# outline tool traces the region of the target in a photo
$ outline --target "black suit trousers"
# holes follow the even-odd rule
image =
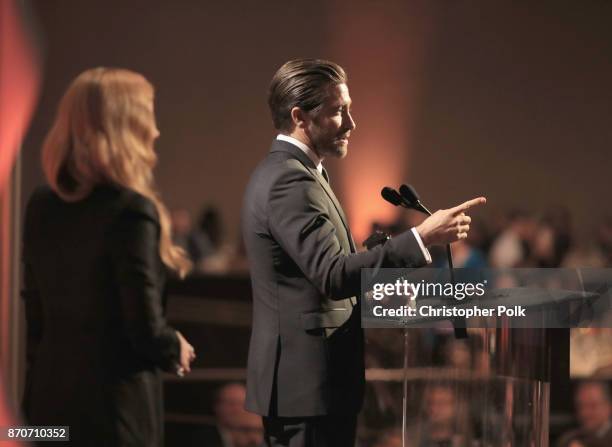
[[[263,417],[266,446],[271,447],[354,447],[357,417],[354,413],[299,418],[295,417]]]

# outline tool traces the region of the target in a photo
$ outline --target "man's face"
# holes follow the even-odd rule
[[[246,393],[244,386],[240,384],[230,384],[223,387],[219,393],[218,401],[216,403],[214,410],[220,425],[225,427],[231,425],[236,417],[245,411],[243,407],[244,405]]]
[[[355,124],[350,113],[351,101],[348,88],[346,84],[330,84],[327,88],[327,97],[320,109],[315,112],[305,114],[305,133],[310,141],[310,146],[320,157],[331,156],[342,158],[347,154],[348,141],[351,131],[355,128]]]
[[[435,426],[451,426],[455,418],[456,409],[454,393],[450,389],[439,387],[441,388],[435,387],[427,392],[426,411],[429,423]]]
[[[603,390],[599,385],[586,385],[580,388],[576,396],[576,404],[577,416],[582,427],[588,432],[594,432],[601,428],[610,418],[611,412],[611,407],[610,403],[604,394]]]
[[[232,445],[235,447],[258,447],[262,445],[263,441],[263,431],[262,418],[259,416],[243,410],[234,420],[229,430],[230,436],[233,442]]]

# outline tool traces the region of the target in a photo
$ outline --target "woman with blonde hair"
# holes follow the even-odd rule
[[[168,213],[154,187],[152,170],[156,163],[154,141],[158,136],[153,109],[154,89],[142,75],[124,69],[96,68],[85,71],[74,80],[61,100],[56,119],[44,143],[41,160],[48,185],[36,190],[28,203],[25,220],[23,257],[25,272],[23,296],[25,301],[27,325],[27,370],[24,410],[29,425],[69,425],[71,445],[104,446],[163,446],[162,386],[159,369],[184,375],[195,356],[193,348],[164,318],[165,297],[163,293],[166,270],[184,276],[191,266],[181,249],[172,244]]]

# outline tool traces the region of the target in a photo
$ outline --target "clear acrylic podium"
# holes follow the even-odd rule
[[[547,447],[551,388],[564,388],[569,376],[569,329],[514,329],[504,326],[487,329],[468,329],[468,339],[456,339],[450,325],[441,324],[438,329],[366,329],[366,359],[368,384],[359,435],[369,445],[380,447],[398,447],[404,445],[408,447],[450,446],[491,447]]]
[[[487,282],[492,286],[480,299],[455,302],[454,297],[414,297],[397,291],[375,297],[378,286],[407,278],[413,284],[443,282],[448,274],[439,269],[415,269],[410,271],[387,269],[367,271],[362,270],[362,323],[366,329],[366,362],[368,386],[359,435],[366,445],[377,447],[549,447],[549,411],[569,394],[569,348],[570,328],[578,325],[610,327],[612,312],[612,275],[610,270],[532,269],[505,271],[454,271],[458,282],[477,284]],[[479,317],[467,323],[468,338],[456,338],[451,320],[426,316],[377,318],[374,308],[397,309],[404,307],[468,307],[476,305],[480,308],[502,305],[525,307],[527,318],[510,318],[506,316]]]

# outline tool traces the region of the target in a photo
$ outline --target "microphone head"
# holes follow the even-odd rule
[[[417,204],[420,200],[419,196],[415,189],[410,185],[402,184],[399,190],[402,197],[407,201],[412,204]]]
[[[390,187],[386,186],[381,190],[381,195],[383,199],[395,206],[400,206],[403,202],[401,197],[399,193],[394,189]]]

